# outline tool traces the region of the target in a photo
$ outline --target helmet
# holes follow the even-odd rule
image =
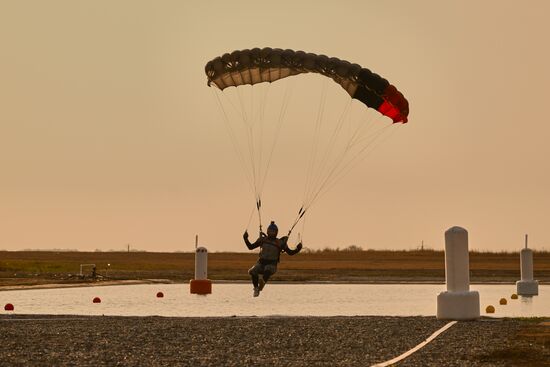
[[[271,221],[270,225],[268,226],[267,230],[268,234],[270,232],[274,232],[275,234],[275,236],[278,232],[278,228],[274,221]]]

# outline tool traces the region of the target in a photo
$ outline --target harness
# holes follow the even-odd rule
[[[265,264],[274,263],[278,263],[280,260],[280,255],[283,250],[283,248],[281,244],[279,244],[283,242],[278,239],[274,239],[272,240],[267,238],[263,240],[263,241],[260,254],[260,262],[264,263]],[[264,252],[264,246],[268,246],[268,245],[275,248],[277,252],[277,258],[269,258],[272,257],[268,255],[275,255],[269,251],[271,250],[265,250]],[[262,257],[262,254],[268,257],[267,259]]]

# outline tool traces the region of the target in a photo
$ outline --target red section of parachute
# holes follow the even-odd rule
[[[408,101],[404,98],[403,94],[398,91],[393,85],[389,85],[384,91],[383,96],[385,101],[383,103],[378,109],[379,112],[391,118],[396,123],[401,122],[406,124],[408,120],[407,118],[409,111]]]
[[[393,121],[395,123],[401,122],[405,123],[407,120],[401,116],[400,111],[390,103],[388,101],[384,101],[380,107],[378,109],[379,112],[386,116],[390,117]]]

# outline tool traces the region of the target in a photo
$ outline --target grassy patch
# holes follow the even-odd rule
[[[161,278],[185,281],[190,279],[194,272],[194,253],[116,252],[67,252],[45,251],[20,251],[14,252],[0,251],[0,285],[5,283],[1,278],[54,278],[58,279],[79,273],[81,264],[96,264],[98,274],[117,279]],[[336,281],[401,280],[444,281],[444,252],[429,250],[401,251],[346,251],[324,250],[304,252],[294,256],[283,255],[275,280],[314,281]],[[470,256],[471,270],[471,280],[476,281],[516,281],[519,277],[519,255],[515,253],[502,253],[472,252]],[[212,280],[241,280],[248,279],[247,270],[257,261],[257,252],[245,253],[210,253],[208,259],[208,275]],[[535,258],[535,277],[540,280],[550,281],[550,253],[536,253]]]

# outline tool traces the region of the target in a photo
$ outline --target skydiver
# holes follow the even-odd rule
[[[294,250],[290,249],[287,244],[288,236],[277,238],[278,228],[273,220],[268,227],[267,234],[261,233],[259,238],[252,244],[248,239],[249,235],[247,231],[243,234],[244,241],[249,251],[260,247],[259,258],[257,262],[248,272],[250,274],[254,288],[253,296],[257,297],[271,276],[276,273],[278,263],[280,260],[280,255],[283,251],[292,256],[300,252],[302,248],[302,243],[298,243]],[[259,278],[259,274],[262,274],[262,278]]]

